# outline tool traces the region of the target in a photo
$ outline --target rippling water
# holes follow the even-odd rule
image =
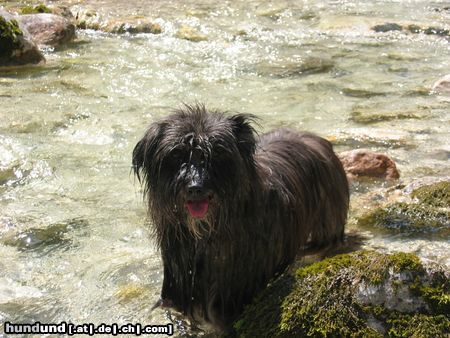
[[[450,98],[429,92],[433,82],[450,71],[450,40],[440,36],[402,32],[375,33],[369,27],[386,22],[448,28],[450,13],[443,1],[262,1],[157,1],[145,4],[140,1],[82,1],[109,17],[150,17],[163,28],[163,34],[115,35],[91,31],[79,31],[77,41],[63,49],[46,51],[47,65],[0,71],[0,322],[7,321],[133,322],[154,323],[167,322],[162,311],[150,312],[150,305],[158,299],[161,282],[161,267],[158,254],[150,238],[140,189],[130,172],[131,151],[147,124],[185,102],[201,101],[214,108],[251,113],[261,116],[261,130],[284,126],[309,130],[335,141],[337,152],[360,146],[388,153],[397,161],[404,184],[419,179],[439,177],[449,174],[449,118]],[[377,235],[368,242],[373,247],[414,251],[426,258],[450,266],[449,242]],[[357,118],[357,111],[389,115],[408,114],[409,118],[363,122]],[[178,30],[184,25],[194,28],[206,41],[193,42],[179,38]],[[364,203],[356,191],[352,202],[356,208]],[[8,2],[7,7],[14,7],[18,3]]]

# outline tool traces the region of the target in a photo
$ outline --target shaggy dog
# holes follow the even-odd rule
[[[328,141],[312,134],[282,128],[257,137],[251,123],[256,118],[251,115],[239,114],[231,116],[215,111],[208,112],[204,106],[185,106],[159,122],[154,122],[134,148],[132,161],[135,173],[144,186],[156,237],[162,256],[164,275],[161,298],[163,303],[181,312],[194,322],[207,322],[220,329],[226,329],[267,282],[286,268],[305,247],[321,247],[339,243],[343,238],[349,201],[348,183],[342,166]]]

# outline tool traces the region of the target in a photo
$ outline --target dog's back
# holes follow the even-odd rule
[[[289,129],[278,129],[267,134],[263,134],[260,139],[255,156],[258,167],[259,173],[266,190],[265,206],[261,207],[266,219],[277,218],[274,222],[280,226],[289,228],[273,234],[292,238],[279,239],[275,242],[282,243],[285,247],[279,249],[283,252],[283,257],[293,257],[303,246],[320,247],[334,244],[340,242],[343,238],[349,202],[349,192],[347,178],[341,163],[333,151],[331,143],[322,138],[310,133],[302,133]],[[286,243],[292,244],[286,248]]]

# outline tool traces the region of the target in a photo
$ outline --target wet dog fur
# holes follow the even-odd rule
[[[286,129],[280,129],[258,136],[252,127],[255,117],[247,114],[230,115],[216,111],[208,111],[203,105],[187,105],[161,120],[151,124],[143,137],[134,148],[132,162],[135,173],[143,184],[156,241],[161,251],[164,273],[161,300],[197,323],[207,322],[224,331],[237,317],[258,291],[265,287],[268,281],[281,272],[293,261],[296,255],[306,248],[335,245],[343,240],[349,202],[349,191],[345,172],[328,141],[310,133]]]

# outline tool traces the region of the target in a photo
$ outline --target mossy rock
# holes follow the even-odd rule
[[[29,14],[48,13],[52,13],[51,9],[46,6],[43,4],[38,4],[40,5],[32,6],[26,6],[21,9],[21,14]]]
[[[437,210],[425,205],[413,203],[397,202],[374,210],[364,215],[358,219],[358,225],[411,233],[431,233],[446,236],[450,235],[450,211]]]
[[[23,34],[16,19],[12,19],[8,21],[0,15],[0,58],[9,58],[13,51],[21,47],[20,37],[24,35]]]
[[[359,251],[349,254],[338,255],[299,269],[294,273],[285,275],[276,280],[247,307],[241,317],[234,325],[234,335],[238,337],[419,337],[446,337],[450,332],[450,294],[450,282],[448,276],[439,268],[430,273],[414,254],[398,253],[390,255],[369,251]]]
[[[437,183],[421,187],[416,189],[411,192],[411,197],[418,199],[420,203],[423,203],[435,207],[450,208],[450,181],[443,181]]]

